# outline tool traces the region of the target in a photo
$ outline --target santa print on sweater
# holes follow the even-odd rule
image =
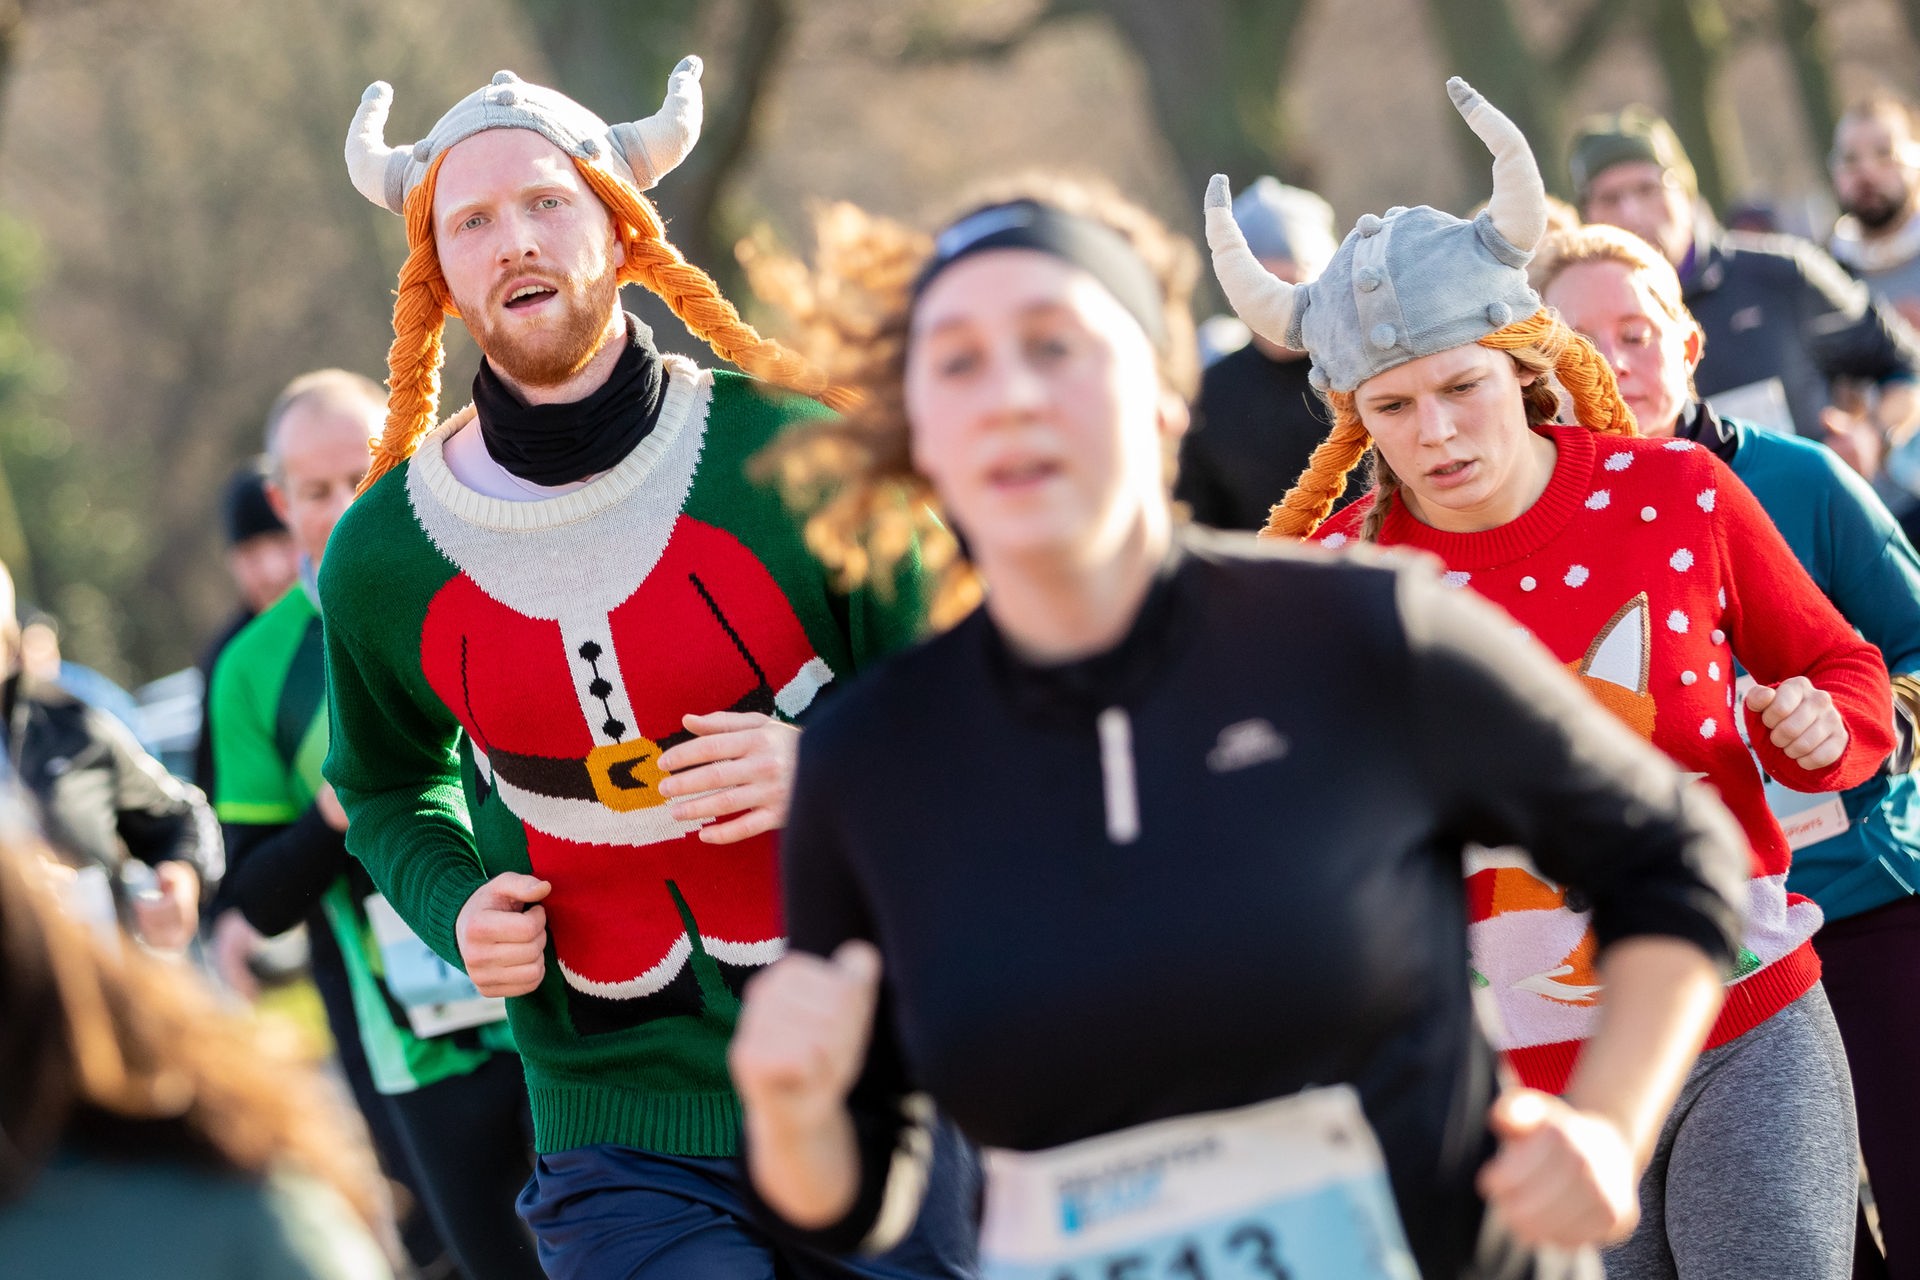
[[[667,414],[626,463],[648,473],[638,494],[597,511],[537,529],[489,526],[456,509],[472,501],[447,469],[441,448],[464,414],[427,438],[412,461],[407,494],[422,528],[459,571],[434,595],[420,640],[422,671],[469,738],[479,778],[524,825],[532,872],[553,884],[546,906],[549,930],[578,1031],[609,1030],[700,1008],[701,996],[688,964],[696,939],[735,987],[751,969],[777,958],[784,946],[777,874],[777,838],[770,832],[724,847],[700,841],[697,823],[675,820],[657,789],[659,754],[688,736],[681,717],[723,709],[796,717],[832,677],[769,571],[735,536],[682,511],[701,458],[706,416],[703,404],[692,414]]]
[[[1714,786],[1746,831],[1754,861],[1743,951],[1708,1048],[1733,1040],[1805,993],[1820,975],[1809,939],[1822,921],[1813,903],[1784,889],[1789,847],[1764,798],[1763,781],[1733,718],[1741,713],[1767,773],[1796,790],[1815,792],[1849,788],[1872,774],[1894,746],[1889,679],[1876,649],[1859,638],[1815,586],[1752,495],[1715,456],[1687,441],[1596,436],[1581,426],[1540,427],[1556,444],[1557,460],[1546,491],[1520,518],[1493,530],[1455,535],[1426,526],[1397,501],[1382,523],[1379,544],[1417,546],[1440,556],[1449,585],[1472,588],[1501,607],[1575,673],[1598,699],[1687,770]],[[1470,937],[1477,980],[1488,984],[1500,1005],[1500,1043],[1526,1085],[1557,1092],[1564,1088],[1582,1041],[1592,1034],[1601,993],[1593,968],[1594,941],[1587,919],[1516,850],[1475,851],[1469,862]],[[1805,770],[1774,746],[1759,716],[1736,704],[1733,653],[1768,686],[1801,674],[1832,696],[1850,730],[1847,750],[1834,766]],[[1344,510],[1313,536],[1335,548],[1359,538],[1371,497]]]

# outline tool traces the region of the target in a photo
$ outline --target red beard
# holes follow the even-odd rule
[[[533,387],[558,386],[578,374],[599,351],[608,329],[608,316],[617,308],[619,283],[616,272],[611,271],[587,281],[564,277],[551,280],[560,312],[541,329],[530,333],[513,325],[493,323],[494,307],[505,305],[492,300],[474,313],[461,310],[475,341],[494,368],[516,384]],[[525,280],[525,272],[516,274],[515,280]]]

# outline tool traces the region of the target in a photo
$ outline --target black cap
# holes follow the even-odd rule
[[[260,535],[287,532],[286,527],[274,512],[267,498],[261,460],[257,459],[243,466],[228,481],[222,499],[222,515],[227,546],[236,546]]]

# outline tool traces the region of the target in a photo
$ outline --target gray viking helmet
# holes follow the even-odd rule
[[[384,80],[368,86],[352,121],[344,152],[355,187],[373,203],[402,214],[406,195],[424,178],[433,158],[467,137],[492,128],[525,128],[538,132],[570,156],[591,161],[604,156],[612,168],[641,192],[649,189],[685,159],[698,139],[702,124],[701,59],[691,55],[680,62],[671,75],[662,109],[644,120],[610,126],[580,104],[553,89],[524,82],[509,70],[496,73],[490,84],[468,95],[447,112],[424,138],[408,146],[388,147],[383,136],[393,97],[392,89]]]
[[[1234,311],[1261,337],[1311,355],[1311,380],[1318,389],[1350,392],[1371,377],[1409,361],[1470,343],[1540,310],[1540,297],[1528,284],[1525,268],[1548,223],[1545,190],[1534,156],[1519,128],[1462,79],[1455,76],[1447,82],[1448,93],[1460,114],[1493,155],[1493,192],[1486,209],[1469,222],[1427,206],[1390,208],[1384,215],[1363,215],[1317,280],[1297,287],[1280,280],[1259,265],[1233,218],[1226,176],[1213,177],[1205,201],[1207,236],[1217,277]]]

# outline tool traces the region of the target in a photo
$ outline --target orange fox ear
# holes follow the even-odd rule
[[[1655,703],[1648,693],[1651,643],[1650,606],[1644,591],[1622,606],[1597,635],[1582,659],[1568,667],[1586,686],[1590,694],[1643,737],[1651,741],[1654,723]]]

